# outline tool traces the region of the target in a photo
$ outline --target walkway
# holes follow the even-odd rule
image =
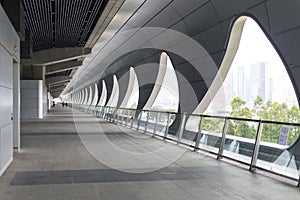
[[[102,164],[93,157],[82,144],[75,127],[72,110],[68,108],[55,108],[43,120],[27,121],[22,121],[22,149],[20,153],[15,154],[13,163],[0,179],[0,200],[90,200],[104,199],[109,200],[129,200],[182,199],[186,200],[205,199],[279,199],[300,199],[300,189],[290,184],[259,174],[250,172],[246,169],[221,161],[216,160],[206,155],[188,151],[171,165],[157,171],[142,174],[121,172],[110,168]],[[129,151],[143,152],[155,145],[163,145],[163,141],[153,138],[143,138],[143,134],[128,129],[129,135],[122,134],[119,130],[118,126],[99,119],[99,123],[109,139]],[[91,121],[95,119],[91,116],[74,110],[79,122],[83,124],[89,134],[98,132]],[[136,136],[140,135],[140,137],[132,137],[132,133]]]

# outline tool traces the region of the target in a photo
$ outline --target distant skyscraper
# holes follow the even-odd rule
[[[251,64],[251,74],[250,78],[251,82],[251,96],[253,100],[255,99],[257,95],[260,95],[265,102],[266,100],[266,64],[264,63],[254,63],[256,64]]]
[[[243,99],[245,99],[245,79],[244,66],[240,66],[238,67],[237,76],[237,96],[238,96]]]
[[[268,87],[268,100],[273,101],[273,79],[271,78],[269,78]]]

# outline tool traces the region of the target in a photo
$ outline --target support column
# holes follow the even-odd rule
[[[14,150],[19,151],[20,149],[20,67],[19,63],[13,63],[13,144]]]

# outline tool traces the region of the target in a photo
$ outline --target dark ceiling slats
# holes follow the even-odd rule
[[[82,47],[86,42],[105,5],[106,0],[23,0],[25,11],[25,26],[27,31],[30,31],[34,51],[55,47]]]
[[[91,14],[90,18],[92,19],[86,22],[88,22],[89,23],[86,29],[84,29],[82,34],[81,38],[77,39],[82,43],[86,42],[83,40],[88,37],[91,31],[92,27],[94,27],[96,20],[99,16],[98,17],[99,13],[100,9],[101,11],[101,6],[103,6],[103,0],[98,0],[100,1],[96,1],[96,5],[94,6],[92,11],[90,12]]]

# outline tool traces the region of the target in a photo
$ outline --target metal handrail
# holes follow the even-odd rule
[[[121,123],[122,124],[123,120],[126,120],[125,126],[133,129],[133,121],[137,120],[137,130],[139,130],[140,125],[141,121],[145,122],[145,126],[148,126],[142,131],[145,133],[151,133],[152,136],[158,136],[164,139],[175,141],[179,144],[183,144],[196,150],[201,149],[199,145],[202,132],[203,119],[207,118],[220,119],[224,119],[224,125],[221,140],[220,147],[216,147],[220,150],[217,152],[210,152],[217,155],[218,159],[224,158],[223,151],[224,147],[226,138],[227,127],[226,123],[230,120],[242,121],[249,122],[254,122],[259,124],[254,140],[255,141],[254,146],[252,150],[251,162],[246,164],[250,166],[249,170],[253,171],[257,168],[261,168],[255,165],[258,157],[261,137],[263,130],[263,124],[285,125],[288,126],[300,127],[300,123],[280,122],[268,120],[254,119],[243,118],[228,116],[216,116],[204,114],[193,114],[170,112],[166,111],[148,110],[139,110],[131,108],[119,108],[107,106],[92,106],[88,106],[88,109],[85,109],[86,105],[75,104],[75,107],[79,109],[82,108],[86,111],[91,111],[98,117],[102,117],[102,118],[115,123]],[[198,129],[196,133],[196,140],[194,145],[189,144],[182,141],[182,134],[185,129],[185,124],[190,117],[199,117],[200,121]],[[170,125],[171,127],[170,118],[171,115],[183,115],[182,120],[179,129],[180,137],[177,138],[177,142],[173,137],[168,137],[169,127]],[[168,118],[166,126],[163,135],[157,135],[158,118],[162,115],[160,114],[165,114]],[[153,132],[148,131],[149,121],[149,113],[157,113],[154,118],[155,120]],[[142,121],[141,117],[143,112],[147,112],[147,121]],[[132,110],[132,114],[138,118],[131,120],[131,123],[128,124],[129,117],[132,118],[129,114]],[[289,177],[283,174],[279,174],[280,175],[291,179],[296,180],[300,183],[300,179]],[[245,162],[231,157],[230,159],[245,163]],[[263,169],[272,173],[278,174],[278,173],[267,169]],[[117,113],[121,109],[123,113]],[[118,119],[121,114],[121,122]],[[127,112],[127,118],[125,113],[125,109]],[[207,151],[203,149],[202,150]]]

